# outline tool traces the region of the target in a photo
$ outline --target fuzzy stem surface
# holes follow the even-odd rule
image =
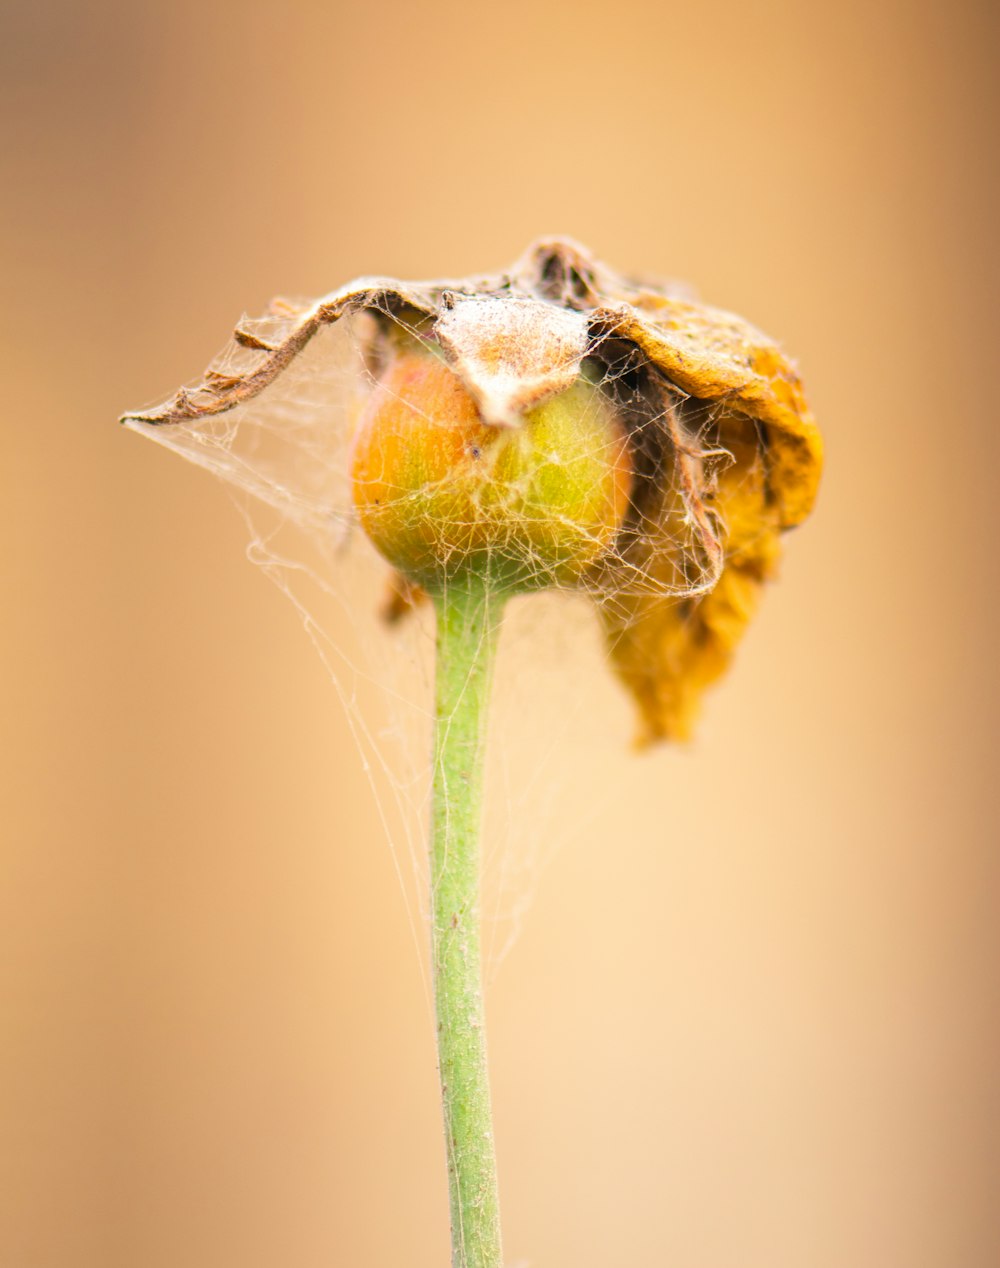
[[[485,730],[502,601],[487,581],[476,577],[450,585],[436,597],[437,641],[431,854],[431,901],[432,955],[438,1052],[449,1182],[453,1268],[502,1268],[496,1165],[485,1039],[480,934],[480,848]]]

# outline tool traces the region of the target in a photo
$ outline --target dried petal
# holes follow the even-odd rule
[[[806,405],[796,370],[778,347],[743,320],[723,311],[664,296],[655,301],[646,292],[640,297],[643,315],[629,307],[599,309],[591,316],[592,328],[634,343],[669,382],[697,400],[722,402],[763,423],[762,445],[767,452],[771,494],[781,507],[781,527],[793,527],[807,516],[815,500],[822,463],[822,445],[819,432]]]
[[[725,672],[743,632],[755,612],[762,583],[773,575],[779,555],[779,519],[777,505],[769,498],[766,469],[759,449],[755,423],[744,415],[728,414],[716,421],[720,442],[732,456],[732,464],[717,474],[712,513],[722,527],[721,556],[724,561],[714,585],[700,596],[668,598],[678,588],[672,560],[676,529],[668,526],[661,543],[652,535],[637,539],[635,566],[640,576],[647,576],[649,584],[624,587],[599,605],[614,668],[637,702],[641,724],[637,742],[641,745],[661,739],[689,740],[704,691]],[[679,515],[677,496],[660,516]]]

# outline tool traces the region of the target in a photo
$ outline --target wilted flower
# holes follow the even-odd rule
[[[450,583],[467,568],[487,572],[498,586],[519,589],[555,584],[579,587],[595,598],[612,663],[639,706],[642,741],[688,736],[703,690],[723,672],[779,557],[779,534],[801,522],[813,505],[821,466],[821,443],[793,367],[773,343],[741,319],[680,297],[674,291],[617,275],[569,240],[538,241],[507,273],[479,278],[419,284],[365,277],[310,305],[277,304],[267,318],[238,327],[235,342],[255,354],[247,368],[228,374],[215,370],[156,410],[125,416],[135,422],[167,425],[195,421],[229,410],[270,387],[323,326],[362,312],[372,317],[360,338],[374,389],[353,441],[351,475],[357,519],[398,572],[390,614],[399,615],[427,589]]]

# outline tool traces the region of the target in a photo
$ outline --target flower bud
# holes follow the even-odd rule
[[[503,273],[423,283],[363,276],[312,302],[275,301],[264,319],[241,321],[225,354],[199,380],[157,407],[128,414],[122,419],[135,429],[177,428],[173,447],[208,465],[236,481],[277,506],[295,503],[301,471],[310,510],[315,506],[315,464],[335,427],[324,397],[290,406],[279,390],[273,395],[282,426],[293,417],[304,457],[290,483],[273,477],[270,444],[257,445],[257,430],[270,415],[267,401],[241,415],[254,438],[245,454],[236,447],[241,424],[216,428],[215,417],[257,401],[289,368],[321,330],[357,315],[357,346],[366,367],[389,365],[363,416],[351,466],[354,511],[378,549],[397,569],[387,616],[396,620],[425,593],[465,574],[515,589],[584,582],[598,606],[611,662],[640,709],[643,742],[688,735],[704,689],[726,670],[764,584],[776,571],[780,534],[802,522],[813,507],[821,474],[823,445],[794,366],[771,340],[740,318],[683,297],[672,283],[656,286],[616,273],[569,239],[539,239]],[[616,366],[628,415],[628,443],[619,412],[601,387],[595,353]],[[324,528],[343,510],[323,498]],[[320,420],[320,440],[307,431],[311,421]]]
[[[610,548],[628,509],[632,473],[625,430],[615,408],[586,367],[572,385],[524,412],[517,427],[501,427],[483,422],[462,379],[429,348],[411,345],[394,358],[370,399],[359,426],[352,457],[352,495],[362,527],[382,555],[406,577],[431,591],[471,573],[505,589],[528,589],[574,582]]]

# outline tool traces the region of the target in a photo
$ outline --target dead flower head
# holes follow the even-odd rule
[[[276,302],[267,318],[238,326],[234,341],[253,355],[238,373],[214,371],[155,410],[125,416],[131,422],[165,426],[192,423],[232,409],[270,388],[322,327],[355,315],[369,314],[359,336],[373,391],[353,444],[351,474],[357,519],[397,572],[390,615],[399,616],[422,594],[470,567],[485,568],[512,589],[554,583],[582,588],[596,600],[613,666],[639,706],[641,741],[688,737],[703,690],[723,673],[753,612],[762,583],[776,571],[780,533],[800,523],[813,506],[821,465],[821,443],[793,367],[775,344],[738,317],[695,303],[667,289],[617,275],[568,239],[538,241],[508,272],[478,278],[420,283],[365,277],[309,305]]]

